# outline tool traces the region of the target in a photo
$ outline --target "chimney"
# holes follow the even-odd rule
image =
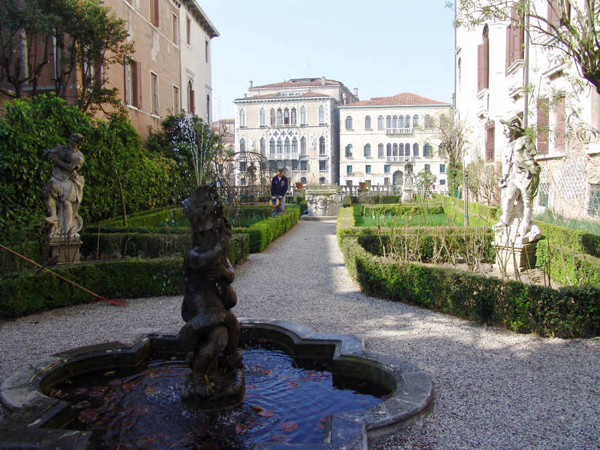
[[[325,76],[322,76],[320,82],[321,80],[321,85],[325,85]]]
[[[356,98],[357,100],[358,98],[358,88],[355,87],[353,91],[354,91],[354,95]]]
[[[251,79],[249,82],[249,87],[252,88],[253,86],[253,82]]]

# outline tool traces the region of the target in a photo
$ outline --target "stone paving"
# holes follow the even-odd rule
[[[498,328],[488,328],[463,320],[396,302],[364,296],[348,274],[335,235],[335,221],[299,222],[291,231],[271,244],[265,252],[251,255],[250,260],[238,267],[235,285],[240,303],[234,310],[239,317],[280,319],[298,322],[322,333],[350,333],[363,335],[369,349],[394,355],[412,363],[429,373],[434,383],[435,399],[431,414],[414,424],[404,433],[384,439],[375,446],[380,449],[417,449],[548,448],[583,449],[600,448],[600,339],[582,340],[545,339],[532,335],[520,335]],[[26,363],[68,348],[123,339],[137,328],[160,328],[177,332],[182,324],[179,314],[181,296],[131,300],[126,308],[97,303],[56,310],[9,321],[0,321],[0,382]]]

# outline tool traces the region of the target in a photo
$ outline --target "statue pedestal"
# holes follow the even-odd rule
[[[50,238],[50,257],[57,260],[57,264],[68,264],[80,262],[80,247],[83,245],[79,234],[67,237],[61,236],[54,236]]]
[[[403,191],[401,199],[402,203],[411,203],[415,201],[415,196],[414,192],[412,188],[405,188]]]
[[[534,236],[534,241],[530,240],[529,236],[517,237],[518,224],[511,226],[495,226],[494,231],[495,238],[492,244],[496,249],[496,264],[500,270],[506,273],[513,273],[530,269],[535,267],[535,257],[537,242],[540,234],[538,226],[533,225],[531,235]]]

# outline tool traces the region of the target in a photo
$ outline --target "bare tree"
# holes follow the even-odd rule
[[[440,140],[439,149],[440,155],[448,164],[447,171],[449,190],[451,196],[456,196],[461,184],[461,179],[463,175],[463,159],[468,143],[468,139],[470,131],[465,122],[459,118],[454,110],[449,115],[441,114],[434,121],[434,137]]]

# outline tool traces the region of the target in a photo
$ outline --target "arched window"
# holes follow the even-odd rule
[[[290,123],[290,113],[288,108],[285,108],[284,113],[284,123],[285,125],[289,125]]]
[[[266,109],[262,108],[260,110],[260,126],[262,127],[266,125],[266,121],[265,110]]]
[[[301,141],[301,155],[306,155],[307,153],[306,138],[304,137],[302,137],[300,143]]]
[[[348,115],[345,121],[345,126],[347,130],[352,130],[352,117]]]
[[[195,102],[194,100],[195,96],[193,88],[193,84],[191,80],[189,80],[188,83],[187,91],[188,97],[188,112],[192,114],[196,113],[195,112]]]
[[[296,137],[293,137],[292,144],[292,153],[297,153],[298,151],[298,142]]]
[[[305,106],[302,106],[301,108],[300,115],[300,119],[301,125],[306,125],[307,123],[307,110]]]
[[[399,144],[399,149],[398,156],[404,156],[404,144],[400,143],[402,144]]]
[[[386,128],[392,128],[392,120],[390,115],[389,114],[386,118]]]
[[[419,145],[420,144],[417,143],[413,144],[413,156],[419,156]]]
[[[285,153],[290,153],[290,142],[289,138],[286,137],[284,145]]]
[[[346,158],[352,158],[353,156],[353,148],[352,144],[348,144],[345,149],[345,154]]]
[[[278,138],[277,143],[277,154],[282,154],[282,142],[281,138]]]
[[[384,144],[381,144],[381,142],[378,146],[378,158],[383,158],[385,156],[384,153]]]
[[[260,143],[260,154],[264,156],[266,153],[266,143],[264,138],[261,138]]]
[[[275,142],[274,138],[271,138],[269,144],[269,152],[270,154],[274,154],[275,152]]]
[[[398,146],[395,142],[393,145],[393,156],[396,157],[398,156]]]
[[[240,141],[240,150],[241,156],[245,156],[246,148],[245,140],[242,138]]]
[[[392,146],[389,142],[387,145],[387,149],[386,154],[389,158],[390,157],[392,156]]]
[[[326,181],[325,177],[320,177],[319,180],[319,184],[324,185]]]
[[[431,157],[432,155],[432,146],[429,144],[425,144],[423,148],[423,156],[426,157]]]
[[[301,177],[300,181],[305,185],[307,184],[307,178],[305,177]]]
[[[403,185],[403,172],[401,171],[395,171],[393,175],[393,184],[395,185],[399,185],[399,186]]]
[[[283,123],[283,113],[281,109],[278,109],[277,112],[277,125],[282,125]]]
[[[297,115],[296,108],[292,108],[291,113],[291,123],[292,125],[296,125],[297,123]]]
[[[370,144],[366,144],[364,147],[364,156],[367,157],[371,157],[371,146]]]
[[[378,129],[384,129],[384,119],[383,115],[379,115],[378,118]]]
[[[366,116],[365,119],[365,129],[371,129],[371,118],[370,116]]]
[[[419,117],[418,115],[414,115],[413,118],[413,127],[415,127],[419,125]]]
[[[325,149],[325,139],[322,135],[319,139],[319,155],[324,155],[326,154]]]
[[[483,31],[483,42],[478,47],[478,91],[489,88],[489,29],[486,24]]]
[[[240,127],[246,127],[246,112],[244,108],[243,107],[240,111],[240,115],[239,119],[240,123]]]
[[[410,151],[411,147],[409,143],[406,143],[405,146],[405,156],[410,156]]]
[[[320,125],[325,124],[325,108],[322,104],[319,108],[319,123]]]
[[[392,128],[397,128],[399,127],[398,123],[398,119],[396,115],[394,115],[392,119]]]
[[[245,178],[241,178],[240,180],[240,184],[241,186],[245,186],[246,184],[246,180]]]
[[[424,118],[424,124],[425,128],[431,128],[432,126],[432,121],[430,115],[426,114]]]
[[[276,119],[275,110],[273,107],[270,111],[270,125],[273,126],[276,124]]]

